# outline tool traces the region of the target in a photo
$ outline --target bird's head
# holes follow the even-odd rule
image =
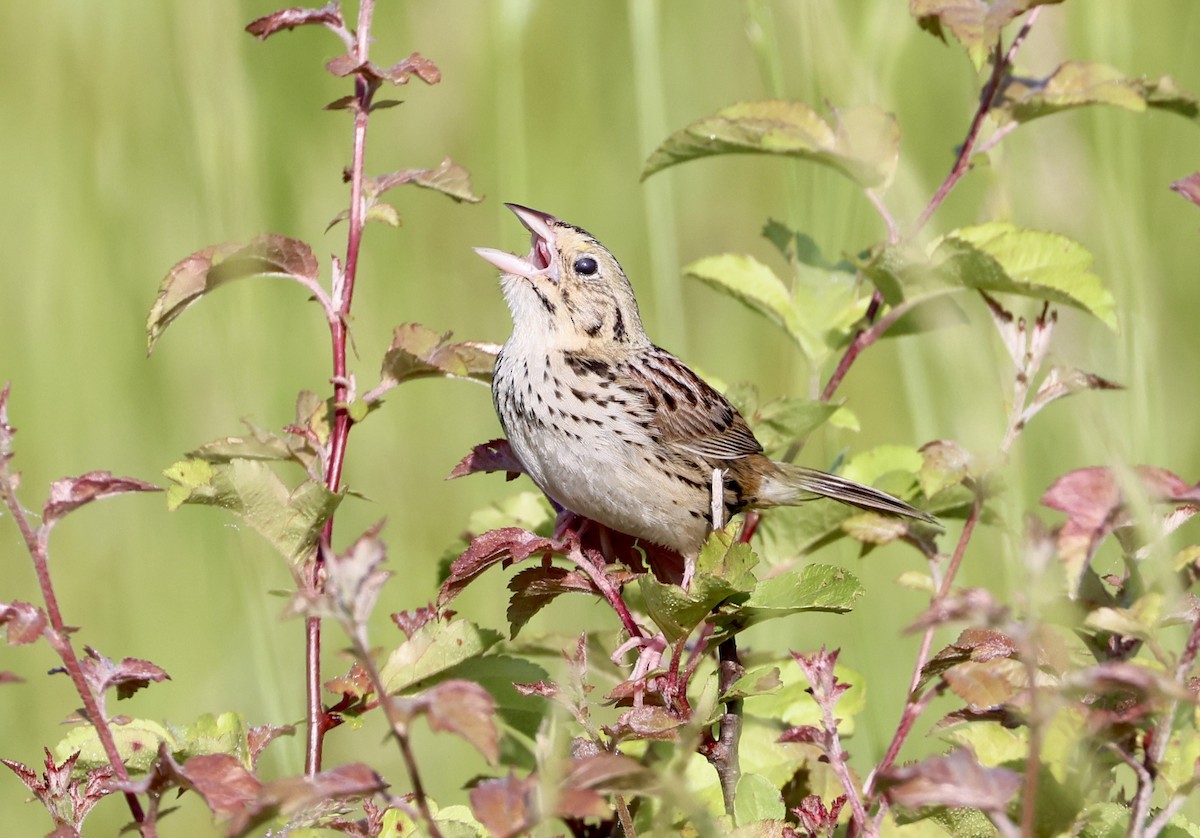
[[[531,250],[524,258],[503,251],[476,247],[477,254],[503,271],[502,284],[505,298],[514,322],[514,333],[558,348],[571,349],[601,348],[606,345],[639,345],[647,342],[631,286],[615,257],[588,232],[542,212],[508,202],[509,207],[531,234]]]

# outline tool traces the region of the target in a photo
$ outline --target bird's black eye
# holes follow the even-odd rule
[[[591,276],[597,273],[598,269],[598,264],[594,258],[585,256],[576,260],[573,267],[576,273],[582,276]]]

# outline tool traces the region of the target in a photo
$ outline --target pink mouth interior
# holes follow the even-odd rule
[[[535,268],[539,270],[544,270],[550,266],[550,254],[547,242],[540,236],[534,234],[533,239],[533,245],[530,258]]]

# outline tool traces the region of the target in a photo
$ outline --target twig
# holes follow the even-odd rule
[[[927,663],[936,627],[931,625],[924,632],[911,679],[908,697],[896,731],[883,758],[873,771],[872,779],[868,786],[868,794],[873,794],[874,778],[888,770],[894,762],[903,743],[911,731],[916,719],[928,704],[932,691],[918,694],[922,671]],[[982,496],[977,493],[944,576],[932,604],[936,604],[948,594],[962,561],[966,549],[982,511]]]
[[[1147,782],[1143,783],[1140,772],[1138,788],[1130,811],[1130,836],[1153,836],[1158,834],[1166,824],[1161,815],[1149,824],[1143,825],[1150,808],[1154,783],[1170,740],[1173,723],[1179,704],[1178,700],[1171,700],[1163,712],[1160,720],[1151,733],[1145,737],[1150,741],[1145,750],[1143,765]],[[1175,668],[1175,678],[1181,685],[1185,683],[1195,661],[1200,644],[1200,616],[1193,623],[1188,640]]]
[[[356,74],[355,87],[353,154],[350,170],[350,199],[345,269],[334,276],[332,299],[339,316],[329,321],[332,345],[335,418],[330,443],[329,463],[325,479],[326,487],[335,494],[339,489],[349,432],[353,423],[346,404],[348,394],[346,357],[347,327],[354,290],[364,224],[363,187],[366,137],[372,97],[379,84]],[[306,718],[307,722],[305,773],[312,776],[321,770],[324,735],[328,728],[328,721],[321,700],[320,654],[321,650],[321,621],[316,616],[306,618]],[[360,0],[354,52],[359,65],[365,64],[368,59],[374,0]],[[308,563],[307,581],[313,591],[323,589],[322,551],[316,550]],[[333,520],[331,516],[324,525],[320,542],[327,551],[332,549]]]
[[[732,816],[734,811],[736,789],[740,776],[739,742],[742,729],[743,700],[738,697],[726,701],[726,709],[720,718],[718,739],[714,742],[705,755],[718,774],[726,813]],[[718,690],[721,695],[726,694],[745,671],[739,659],[736,637],[730,637],[718,646]]]
[[[912,240],[926,226],[933,215],[968,169],[984,122],[1017,51],[1029,33],[1040,12],[1041,6],[1031,10],[1006,52],[1001,57],[999,42],[996,49],[996,59],[991,76],[981,95],[979,103],[963,143],[952,167],[907,235],[900,235],[895,221],[878,195],[871,190],[866,190],[866,194],[887,225],[889,245]],[[821,395],[821,401],[830,401],[850,367],[862,351],[881,336],[882,331],[877,332],[872,327],[856,333]],[[873,323],[883,302],[882,293],[877,289],[873,294],[864,319],[869,324]],[[995,136],[986,147],[991,148],[999,139]]]
[[[84,705],[85,712],[94,729],[118,780],[127,784],[130,779],[109,725],[96,697],[86,679],[63,620],[48,566],[47,530],[43,527],[35,531],[31,526],[27,516],[16,495],[12,476],[7,467],[7,458],[0,455],[0,491],[25,543],[27,551],[33,563],[39,587],[50,623],[50,630],[45,633],[46,638],[59,657]],[[145,826],[145,815],[137,795],[125,790],[124,796],[134,821],[141,826]],[[146,836],[153,834],[153,826],[148,830],[141,833]]]

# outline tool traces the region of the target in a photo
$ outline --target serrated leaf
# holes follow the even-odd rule
[[[898,154],[899,130],[894,116],[872,106],[833,111],[828,122],[806,105],[797,101],[766,100],[733,104],[695,122],[667,138],[649,157],[643,167],[642,179],[676,164],[707,156],[736,153],[759,153],[801,158],[832,167],[864,187],[876,187],[888,183],[894,171]]]
[[[312,251],[304,242],[276,234],[264,234],[246,243],[225,243],[208,247],[190,255],[176,264],[164,278],[147,320],[147,353],[151,352],[164,331],[178,316],[204,296],[234,280],[255,276],[275,276],[297,280],[311,291],[315,285],[318,274],[318,263]]]
[[[777,691],[783,684],[780,675],[781,671],[778,666],[770,665],[763,665],[747,671],[731,685],[720,697],[720,702],[724,703],[734,699],[743,699],[750,696],[756,696],[767,695]]]
[[[736,783],[734,813],[735,823],[739,826],[745,826],[759,821],[772,819],[781,820],[786,816],[786,809],[779,789],[769,780],[761,775],[750,773],[743,773]]]
[[[483,687],[474,682],[458,679],[443,681],[430,689],[422,696],[425,706],[425,712],[432,730],[451,732],[464,738],[482,754],[494,766],[499,758],[499,734],[494,723],[495,705],[493,699]]]
[[[992,222],[954,231],[935,243],[932,249],[932,259],[941,277],[960,286],[994,292],[1010,293],[1069,305],[1091,313],[1112,329],[1117,329],[1114,298],[1096,275],[1089,272],[1094,258],[1083,246],[1064,236],[1046,232],[1021,229],[1005,222]]]
[[[226,463],[210,463],[203,460],[193,459],[179,462],[163,472],[174,484],[167,492],[168,509],[174,510],[186,503],[221,507],[242,518],[283,556],[293,562],[301,559],[315,548],[321,529],[340,503],[345,494],[332,494],[324,485],[309,478],[290,490],[265,462],[245,459],[233,459]]]
[[[1127,77],[1119,70],[1103,63],[1086,61],[1067,61],[1060,65],[1047,77],[1038,79],[1008,78],[993,109],[999,117],[1024,122],[1070,109],[1094,105],[1108,105],[1142,113],[1151,107],[1176,113],[1194,121],[1200,121],[1200,103],[1194,95],[1179,89],[1171,76],[1154,79]]]
[[[638,577],[638,584],[646,610],[653,621],[671,642],[687,636],[695,629],[716,606],[728,598],[742,593],[727,581],[707,574],[697,573],[686,591],[677,585],[658,582],[650,573]]]
[[[826,565],[808,565],[759,582],[745,600],[720,610],[713,620],[719,629],[734,632],[764,621],[807,611],[821,611],[844,612],[849,610],[864,590],[857,578],[844,569]]]
[[[841,409],[838,405],[797,397],[775,399],[763,405],[748,418],[756,435],[767,452],[777,451],[806,438],[815,430],[828,421]]]
[[[47,615],[41,608],[23,601],[14,601],[10,603],[0,603],[0,626],[4,626],[8,645],[13,646],[30,644],[40,638],[48,625]]]
[[[431,621],[420,627],[408,640],[392,651],[379,674],[387,691],[392,694],[408,690],[466,660],[482,653],[499,641],[501,635],[490,630],[482,629],[465,619],[456,619],[451,622]]]

